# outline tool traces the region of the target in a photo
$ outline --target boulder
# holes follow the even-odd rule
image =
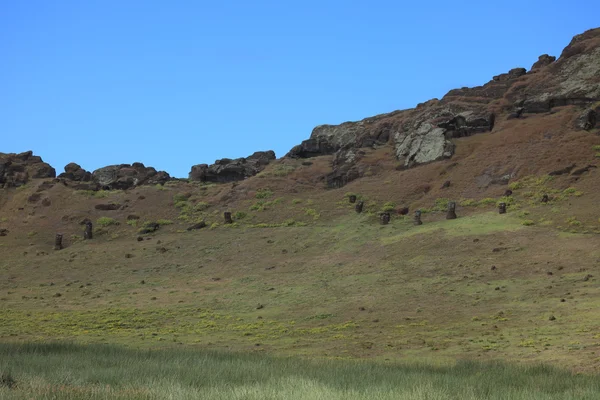
[[[92,179],[99,184],[101,188],[108,189],[126,190],[136,186],[145,185],[153,185],[158,184],[162,185],[171,179],[170,175],[163,171],[157,171],[152,167],[145,167],[144,164],[135,162],[133,165],[128,164],[112,165],[95,170],[92,174]]]
[[[82,168],[78,164],[74,163],[68,163],[64,168],[65,172],[60,174],[58,178],[71,180],[73,181],[88,182],[92,180],[92,174]]]
[[[596,126],[597,120],[597,114],[596,110],[592,109],[586,109],[577,119],[575,125],[577,129],[587,130],[591,130]]]
[[[245,158],[231,159],[224,159],[216,160],[214,164],[210,165],[204,164],[193,165],[189,174],[189,179],[193,181],[208,182],[217,182],[222,183],[239,181],[255,175],[262,171],[270,162],[276,159],[274,151],[259,151]]]
[[[553,56],[549,56],[548,54],[544,54],[540,56],[539,55],[538,61],[536,61],[532,66],[530,71],[534,71],[549,65],[553,63],[556,59],[557,58]]]
[[[13,153],[0,153],[0,187],[16,187],[24,185],[31,179],[50,178],[56,178],[56,173],[55,169],[41,159],[41,157],[33,155],[32,151],[17,154]]]

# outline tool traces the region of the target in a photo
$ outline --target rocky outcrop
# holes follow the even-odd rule
[[[339,125],[321,125],[314,128],[309,139],[291,149],[286,157],[303,158],[333,154],[332,171],[326,178],[328,187],[339,187],[361,175],[358,158],[353,157],[360,148],[389,143],[394,147],[396,157],[404,168],[452,157],[455,147],[455,139],[493,130],[498,112],[509,114],[508,119],[525,118],[527,113],[546,112],[557,106],[578,105],[589,107],[591,103],[600,100],[600,29],[594,29],[574,38],[558,59],[546,54],[540,56],[529,72],[524,68],[514,68],[507,72],[493,77],[489,82],[481,86],[451,90],[441,100],[433,99],[412,109],[383,114],[356,122],[346,122]],[[577,119],[576,126],[581,129],[591,129],[595,126],[598,110],[588,109]],[[486,177],[481,180],[496,182],[496,177]]]
[[[164,171],[158,171],[151,167],[146,167],[141,163],[137,162],[132,164],[112,165],[95,170],[92,174],[92,179],[99,184],[101,188],[108,190],[117,189],[124,190],[141,185],[149,185],[160,184],[162,185],[172,178]]]
[[[68,163],[64,168],[65,172],[60,174],[57,178],[65,179],[82,182],[88,182],[92,180],[92,173],[85,170],[75,163]]]
[[[221,183],[239,181],[255,175],[261,171],[272,161],[276,159],[274,151],[259,151],[245,158],[216,160],[214,164],[210,165],[204,164],[193,165],[189,174],[189,179],[193,181],[208,182],[217,182]]]
[[[540,56],[539,55],[538,61],[535,62],[532,66],[530,71],[532,72],[536,72],[540,69],[553,63],[556,59],[556,57],[552,56],[547,55],[549,54],[544,54]]]
[[[346,150],[341,150],[336,153],[332,165],[333,171],[325,177],[326,183],[328,188],[339,188],[344,186],[348,183],[364,175],[364,168],[358,165],[358,161],[365,155],[364,151],[356,149],[344,149]]]
[[[5,188],[22,186],[27,183],[30,179],[45,178],[52,178],[56,177],[56,171],[48,164],[44,162],[41,157],[33,155],[32,151],[17,154],[13,153],[6,154],[0,152],[0,186]]]
[[[593,109],[587,109],[576,119],[575,125],[577,129],[585,130],[589,130],[593,129],[596,125],[598,116],[597,110]],[[600,107],[597,108],[600,109]]]
[[[511,105],[523,107],[525,113],[541,113],[548,112],[555,107],[571,105],[580,106],[587,106],[600,100],[600,27],[574,37],[571,42],[563,51],[559,59],[548,64],[549,59],[545,59],[546,66],[539,73],[531,74],[520,85],[512,87],[505,97]]]

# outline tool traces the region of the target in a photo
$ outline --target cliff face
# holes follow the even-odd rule
[[[497,76],[483,86],[451,90],[441,100],[433,99],[414,108],[380,115],[355,122],[348,122],[338,125],[323,125],[315,127],[309,139],[291,149],[286,157],[305,158],[323,155],[336,154],[335,160],[345,159],[348,152],[356,153],[356,149],[382,144],[392,144],[397,159],[406,168],[450,157],[455,153],[456,139],[479,133],[493,131],[497,118],[523,118],[528,113],[538,113],[551,112],[554,107],[574,105],[582,108],[581,115],[576,122],[574,129],[592,129],[596,124],[598,109],[592,106],[600,100],[600,27],[576,36],[564,50],[558,60],[548,55],[542,55],[529,71],[523,68],[516,68]],[[331,187],[338,187],[359,176],[352,162],[341,163],[337,161],[333,164],[334,170],[328,179]]]

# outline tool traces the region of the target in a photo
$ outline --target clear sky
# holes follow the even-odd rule
[[[273,149],[279,158],[295,145],[308,138],[314,126],[354,120],[415,105],[435,97],[440,98],[450,89],[484,84],[495,75],[516,67],[529,68],[543,52],[558,56],[574,35],[600,25],[600,1],[484,1],[326,1],[277,1],[28,0],[0,1],[0,152],[33,151],[60,171],[73,160],[89,171],[107,165],[140,161],[178,177],[186,177],[192,165],[245,156],[255,151]]]

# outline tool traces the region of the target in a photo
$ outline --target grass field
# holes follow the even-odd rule
[[[469,362],[437,366],[413,364],[379,363],[359,361],[318,361],[271,357],[263,355],[200,351],[191,349],[142,351],[106,345],[83,345],[55,344],[0,345],[0,398],[8,400],[25,399],[175,399],[253,400],[282,399],[322,400],[349,399],[438,400],[444,399],[469,400],[597,400],[600,392],[600,380],[592,376],[578,375],[545,366],[517,366],[495,363],[489,364]]]

